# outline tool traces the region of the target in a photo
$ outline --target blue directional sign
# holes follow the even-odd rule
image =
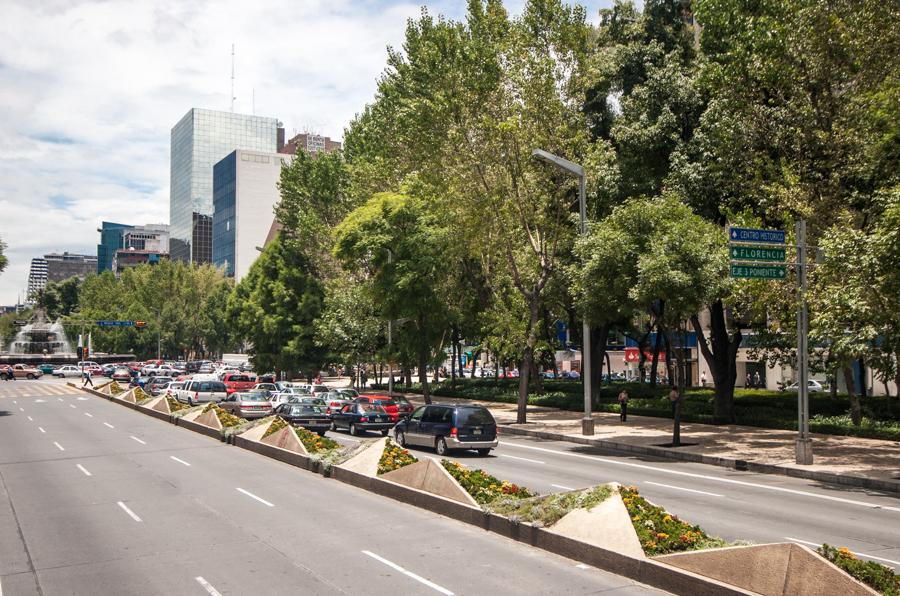
[[[126,321],[106,320],[96,321],[96,324],[101,327],[127,327],[134,326],[135,322],[133,321]]]
[[[729,232],[729,241],[736,242],[780,244],[785,244],[785,232],[780,230],[770,230],[730,227]]]

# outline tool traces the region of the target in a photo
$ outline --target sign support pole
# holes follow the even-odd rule
[[[809,436],[808,366],[808,308],[806,299],[807,283],[807,265],[806,224],[805,220],[801,220],[796,224],[797,250],[798,261],[797,269],[798,303],[797,331],[798,395],[798,436],[795,449],[796,463],[800,465],[811,465],[813,461],[812,441]]]

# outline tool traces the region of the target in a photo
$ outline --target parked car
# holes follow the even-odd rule
[[[810,379],[808,382],[808,387],[807,391],[810,393],[818,392],[822,392],[825,390],[822,384],[815,380]],[[788,391],[797,392],[799,389],[799,385],[798,381],[784,387],[783,391]]]
[[[391,398],[397,405],[400,417],[403,417],[412,413],[415,408],[411,402],[405,397],[397,395]]]
[[[207,402],[220,402],[228,396],[225,385],[221,381],[205,380],[191,380],[186,382],[182,388],[176,391],[176,399],[191,406]]]
[[[80,368],[74,365],[63,365],[53,370],[52,374],[56,377],[61,378],[67,378],[80,377],[82,373]]]
[[[582,377],[578,371],[569,371],[564,371],[560,373],[560,378],[563,379],[574,380],[578,380]]]
[[[55,369],[56,369],[56,365],[48,363],[42,363],[36,367],[44,374],[52,374]]]
[[[288,403],[311,405],[321,407],[324,411],[327,407],[325,402],[323,398],[312,396],[292,396],[288,401]]]
[[[332,391],[332,389],[324,385],[318,384],[300,384],[295,386],[305,390],[311,394],[320,396],[324,394],[328,393]],[[354,397],[358,396],[357,393]],[[347,391],[345,390],[339,390],[342,391]]]
[[[174,377],[182,372],[177,367],[167,364],[163,364],[161,365],[146,365],[141,370],[142,374],[150,376],[165,376]]]
[[[253,386],[251,390],[255,392],[264,392],[270,399],[274,394],[278,392],[278,388],[274,383],[264,382],[260,382]]]
[[[229,394],[236,392],[247,391],[251,390],[257,383],[255,376],[242,373],[226,373],[222,379],[222,381],[225,385],[226,389]]]
[[[169,383],[164,391],[164,394],[166,398],[176,399],[176,394],[179,389],[182,389],[185,383],[180,381],[174,381]]]
[[[399,408],[397,403],[392,399],[385,395],[377,395],[363,394],[354,400],[358,403],[367,403],[382,407],[387,413],[391,421],[396,423],[400,418]]]
[[[332,429],[336,430],[345,428],[354,436],[369,430],[380,431],[385,437],[393,426],[385,409],[380,406],[364,403],[352,403],[344,406],[339,411],[331,413]]]
[[[223,409],[238,417],[247,418],[258,418],[268,416],[272,414],[273,408],[271,403],[265,393],[253,391],[243,392],[237,391],[231,393],[218,405]]]
[[[37,368],[35,368],[21,363],[12,365],[0,370],[0,376],[5,379],[13,378],[18,379],[35,379],[40,377],[43,375],[42,371]]]
[[[149,379],[143,387],[151,396],[158,396],[165,386],[175,380],[171,377],[163,376],[154,376]]]
[[[313,397],[309,393],[296,387],[285,387],[271,395],[270,401],[275,405],[291,402],[291,401],[301,397]]]
[[[114,370],[111,376],[112,380],[119,382],[130,382],[132,375],[132,370],[126,367],[119,367]]]
[[[265,374],[259,375],[257,379],[259,383],[267,383],[274,384],[277,379],[277,375],[274,373],[267,373]]]
[[[454,449],[473,449],[483,456],[488,455],[498,445],[496,421],[485,407],[473,405],[434,404],[419,407],[408,417],[398,423],[394,429],[396,443],[401,446],[416,445],[434,448],[441,457]]]
[[[358,394],[352,396],[352,397],[343,391],[332,391],[320,396],[325,402],[327,414],[333,414],[341,410],[343,407],[353,403]]]
[[[327,415],[322,407],[315,405],[299,403],[285,403],[277,406],[274,410],[275,415],[279,416],[294,426],[299,426],[323,436],[327,430],[331,429],[331,418]]]

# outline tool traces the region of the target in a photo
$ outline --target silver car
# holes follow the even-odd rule
[[[192,380],[186,381],[181,389],[176,390],[176,399],[180,402],[186,403],[192,406],[202,403],[211,402],[221,402],[228,396],[225,385],[221,381],[205,380]]]
[[[243,418],[259,418],[271,415],[273,411],[273,406],[265,392],[252,391],[248,392],[234,392],[223,401],[218,406],[236,416]]]

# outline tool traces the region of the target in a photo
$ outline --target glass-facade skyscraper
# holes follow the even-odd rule
[[[213,165],[237,148],[273,153],[277,150],[278,121],[274,118],[192,108],[171,130],[170,183],[170,257],[174,259],[203,263],[212,261]]]

